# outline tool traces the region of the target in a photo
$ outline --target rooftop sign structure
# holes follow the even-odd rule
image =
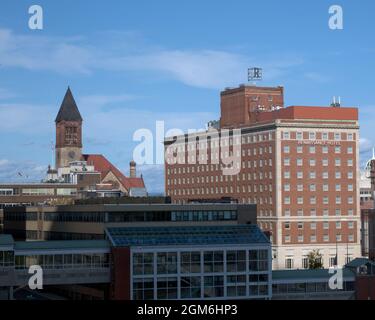
[[[254,81],[252,82],[261,81],[262,79],[263,72],[262,68],[257,67],[253,67],[248,69],[248,80],[249,82]]]

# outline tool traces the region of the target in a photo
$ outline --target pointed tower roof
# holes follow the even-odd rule
[[[55,122],[59,122],[64,120],[67,121],[81,121],[83,120],[77,106],[69,86],[65,95],[59,111],[57,116]]]

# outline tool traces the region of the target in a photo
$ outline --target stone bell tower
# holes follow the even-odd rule
[[[69,87],[68,88],[55,121],[56,125],[56,168],[60,168],[68,166],[70,162],[82,160],[82,122],[83,120],[77,106],[71,91]]]

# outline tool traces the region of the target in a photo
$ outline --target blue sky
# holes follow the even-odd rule
[[[334,96],[341,96],[343,106],[358,106],[360,110],[361,138],[361,161],[367,160],[374,142],[372,126],[375,118],[375,103],[373,73],[375,69],[375,45],[373,39],[375,27],[375,3],[371,1],[286,1],[269,0],[257,1],[171,0],[147,1],[43,1],[1,0],[0,8],[0,181],[20,181],[17,172],[22,171],[29,181],[40,178],[52,159],[51,143],[54,139],[54,120],[66,89],[70,85],[84,119],[85,153],[103,153],[116,165],[127,173],[133,150],[137,143],[132,141],[134,131],[143,127],[155,131],[155,120],[164,120],[167,128],[202,128],[207,121],[219,118],[219,93],[223,88],[247,82],[247,66],[261,66],[264,70],[263,85],[284,85],[286,105],[328,105]],[[162,193],[164,183],[162,166],[141,166],[149,191]],[[333,31],[328,28],[328,8],[334,4],[342,5],[344,12],[344,30]],[[44,30],[30,30],[28,26],[28,7],[34,4],[40,4],[44,11]]]

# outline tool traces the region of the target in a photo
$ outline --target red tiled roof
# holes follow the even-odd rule
[[[143,178],[138,178],[140,177],[133,178],[127,177],[127,179],[131,188],[143,188],[145,187],[144,183]]]
[[[131,188],[146,188],[142,177],[131,178],[127,177],[110,162],[102,155],[96,155],[90,154],[88,155],[83,155],[84,162],[87,161],[88,165],[93,165],[96,171],[99,171],[101,174],[101,178],[104,179],[110,171],[112,172],[124,187],[128,190]]]

